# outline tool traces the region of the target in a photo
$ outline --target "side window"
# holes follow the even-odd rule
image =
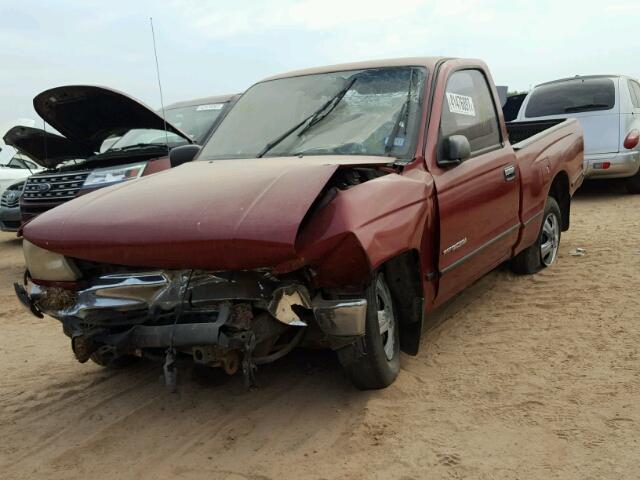
[[[633,105],[636,108],[640,108],[640,85],[637,81],[630,80],[629,83],[630,92]]]
[[[478,70],[461,70],[452,74],[448,80],[442,107],[440,126],[441,138],[446,138],[452,135],[465,135],[470,143],[472,156],[501,144],[499,124],[493,99],[484,75]]]

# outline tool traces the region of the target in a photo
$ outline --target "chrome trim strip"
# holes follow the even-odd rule
[[[584,180],[584,179],[586,175],[586,169],[584,168],[572,179],[571,180],[571,186],[573,186],[580,181]]]
[[[445,274],[456,268],[465,262],[469,260],[496,242],[500,240],[522,226],[522,224],[518,223],[490,240],[473,251],[467,254],[447,267],[441,270],[441,275]]]
[[[532,222],[536,220],[536,219],[544,214],[544,210],[541,210],[525,221],[523,225],[526,227],[527,226]]]

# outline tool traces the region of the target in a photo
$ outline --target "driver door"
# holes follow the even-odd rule
[[[493,97],[484,73],[478,69],[455,70],[447,80],[440,121],[438,159],[444,158],[447,139],[453,135],[462,135],[468,139],[471,156],[457,165],[439,166],[433,173],[437,193],[440,222],[438,264],[440,279],[436,302],[441,303],[510,257],[511,250],[516,243],[520,226],[519,217],[519,181],[515,155],[509,144],[504,143]]]

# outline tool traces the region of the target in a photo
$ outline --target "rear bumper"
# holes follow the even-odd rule
[[[640,170],[640,151],[633,150],[624,152],[603,154],[593,154],[585,155],[584,164],[585,177],[594,179],[621,178],[633,176]],[[608,168],[602,168],[606,161],[609,163]]]
[[[0,207],[0,231],[13,232],[17,231],[21,224],[21,215],[19,206],[14,207]]]

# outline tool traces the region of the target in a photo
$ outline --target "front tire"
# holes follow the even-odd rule
[[[392,297],[384,276],[382,272],[377,272],[373,277],[371,283],[366,292],[367,304],[367,313],[364,337],[355,344],[345,348],[338,352],[347,375],[356,388],[364,390],[385,388],[393,382],[399,373],[400,361],[399,324],[396,315]]]
[[[546,203],[543,215],[543,220],[538,237],[535,243],[515,256],[511,262],[511,267],[514,272],[520,274],[533,274],[544,268],[551,266],[556,260],[560,242],[562,219],[561,212],[557,202],[553,197],[548,197]]]

